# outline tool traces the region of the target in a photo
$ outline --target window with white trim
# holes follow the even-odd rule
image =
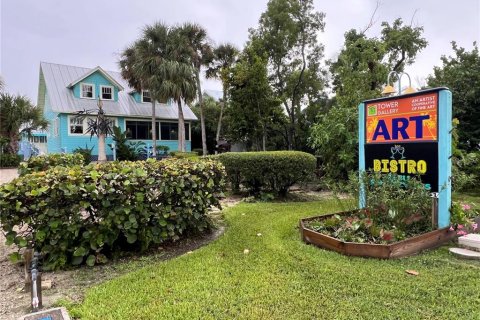
[[[145,103],[149,103],[151,102],[151,98],[150,94],[148,90],[142,90],[142,96],[141,94],[142,100],[142,102]]]
[[[112,86],[101,86],[101,99],[104,100],[113,100],[114,98],[114,90]]]
[[[69,135],[82,135],[87,133],[88,123],[88,121],[89,117],[85,118],[78,117],[73,115],[72,115],[68,117],[69,121]],[[118,126],[117,119],[108,117],[107,119],[110,120],[110,126],[113,131],[113,126]]]
[[[81,98],[95,99],[94,98],[94,86],[91,84],[85,83],[81,83],[80,90],[81,91],[80,94]]]
[[[70,131],[68,132],[71,134],[84,134],[84,119],[77,117],[70,117],[69,120],[70,123],[69,124]]]

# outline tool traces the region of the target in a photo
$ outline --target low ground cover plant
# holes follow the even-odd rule
[[[293,184],[306,181],[310,179],[314,173],[316,165],[316,158],[312,155],[304,152],[294,151],[269,151],[265,152],[230,152],[217,155],[213,157],[219,160],[225,167],[227,173],[227,177],[234,191],[239,191],[242,186],[252,195],[258,196],[265,192],[269,192],[283,196],[288,192],[288,190]]]
[[[313,230],[339,239],[343,241],[366,243],[390,243],[427,232],[432,230],[431,217],[431,209],[432,201],[430,197],[430,191],[426,189],[419,179],[393,174],[383,175],[379,173],[362,173],[359,185],[357,177],[351,178],[351,182],[348,188],[356,194],[358,200],[358,191],[362,188],[365,194],[365,205],[363,209],[351,211],[347,214],[337,214],[327,218],[320,218],[308,222],[307,226]]]
[[[35,172],[45,171],[51,168],[58,166],[68,167],[72,166],[81,165],[85,164],[84,156],[80,153],[73,153],[71,154],[51,154],[35,156],[31,157],[26,161],[20,163],[19,170],[19,175],[21,176]]]
[[[170,240],[176,240],[188,233],[203,231],[211,227],[207,214],[208,208],[219,205],[218,196],[222,192],[224,171],[222,165],[213,160],[193,161],[178,159],[169,159],[161,161],[154,160],[131,162],[111,162],[86,166],[54,167],[48,170],[25,175],[7,184],[0,186],[0,223],[8,244],[16,244],[19,248],[32,247],[44,255],[45,267],[50,269],[59,268],[69,264],[76,265],[84,263],[91,265],[102,263],[119,251],[132,250],[139,251],[148,249],[151,245]],[[18,254],[11,257],[18,259]]]

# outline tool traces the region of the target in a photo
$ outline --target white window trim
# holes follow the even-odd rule
[[[141,102],[143,103],[147,103],[150,104],[151,102],[152,101],[148,102],[145,102],[143,99],[143,93],[145,92],[149,92],[149,90],[141,90],[141,94],[140,92],[141,97],[139,98],[141,98]],[[150,95],[150,99],[152,99],[152,98]]]
[[[71,123],[71,119],[72,119],[78,116],[75,115],[68,115],[67,130],[68,136],[87,136],[86,130],[87,128],[87,119],[93,117],[88,117],[88,116],[83,119],[82,124],[83,129],[83,133],[71,133],[70,128]],[[110,117],[107,116],[107,119],[114,120],[113,126],[118,126],[118,118]]]
[[[71,133],[71,121],[78,116],[73,115],[69,115],[68,118],[67,128],[68,136],[83,136],[85,135],[86,119],[86,118],[83,119],[82,124],[82,133]]]
[[[113,86],[105,85],[100,85],[100,96],[101,100],[108,101],[113,101],[115,98],[115,93],[114,88]],[[109,88],[113,91],[111,91],[112,98],[110,99],[104,99],[103,96],[103,88]]]
[[[80,85],[80,98],[85,99],[95,99],[96,95],[95,89],[95,85],[91,83],[87,83],[81,82]],[[84,85],[88,85],[92,87],[92,97],[84,97],[83,94],[83,87]]]

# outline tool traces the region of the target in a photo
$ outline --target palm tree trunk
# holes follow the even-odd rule
[[[157,138],[156,135],[156,121],[155,104],[155,100],[152,96],[151,106],[152,104],[152,118],[151,122],[152,130],[152,147],[153,157],[156,159],[157,152],[156,151]]]
[[[181,99],[180,101],[179,99],[177,103],[178,107],[178,137],[179,151],[184,152],[185,152],[185,131],[184,118]]]
[[[223,87],[223,103],[221,104],[220,113],[217,126],[216,139],[216,145],[215,154],[219,153],[218,152],[219,142],[221,131],[222,125],[222,121],[224,108],[226,104],[227,93],[226,92],[226,84],[224,84]]]
[[[200,116],[202,147],[202,152],[204,156],[208,154],[207,146],[206,141],[206,134],[205,121],[204,112],[203,97],[201,89],[201,84],[199,75],[201,70],[197,69],[196,76],[197,86],[198,96],[200,107]]]
[[[98,162],[104,162],[108,159],[106,157],[105,146],[105,135],[104,133],[100,133],[98,136]]]

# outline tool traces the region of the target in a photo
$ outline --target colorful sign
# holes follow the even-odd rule
[[[409,179],[413,176],[418,176],[431,192],[433,197],[438,197],[438,224],[440,228],[450,225],[451,185],[451,147],[452,97],[447,88],[438,88],[411,94],[393,97],[370,100],[360,104],[359,117],[359,170],[398,174],[405,179]],[[365,198],[361,195],[360,200],[361,208],[365,203]]]
[[[396,98],[374,102],[366,103],[366,143],[416,142],[421,141],[437,141],[438,137],[437,129],[438,97],[437,92],[412,97]]]

